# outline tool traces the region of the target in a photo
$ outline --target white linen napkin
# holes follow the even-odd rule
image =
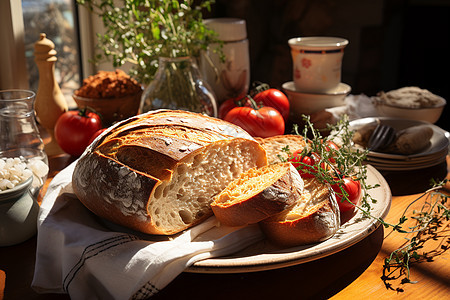
[[[35,269],[32,287],[39,293],[68,293],[72,299],[145,299],[157,293],[188,267],[199,260],[232,254],[262,239],[263,236],[257,225],[235,228],[223,226],[213,217],[170,240],[160,241],[150,241],[131,233],[110,231],[102,221],[83,206],[73,193],[71,182],[72,175],[76,161],[55,176],[49,186],[41,206],[38,221],[37,251]]]
[[[371,117],[375,117],[380,116],[376,106],[375,102],[372,97],[367,96],[364,94],[355,95],[349,94],[345,99],[345,105],[337,107],[330,108],[324,109],[333,115],[335,121],[339,120],[345,114],[347,115],[350,121],[361,118]]]

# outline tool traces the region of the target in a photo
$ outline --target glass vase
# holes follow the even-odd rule
[[[36,123],[34,106],[35,98],[35,93],[27,90],[4,90],[0,92],[0,161],[0,169],[4,172],[10,171],[2,168],[9,168],[10,165],[15,168],[19,161],[27,166],[26,168],[32,171],[33,179],[31,186],[31,192],[36,198],[40,189],[43,185],[48,175],[48,159],[44,149],[44,144],[42,140]]]
[[[175,58],[159,57],[159,66],[154,78],[144,91],[141,99],[140,112],[143,113],[151,110],[162,109],[184,110],[194,112],[205,114],[210,116],[217,117],[217,105],[215,96],[212,90],[202,78],[201,74],[197,65],[193,58],[189,57],[181,57]]]

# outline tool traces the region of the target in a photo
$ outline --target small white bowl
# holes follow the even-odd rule
[[[440,96],[436,95],[429,91],[415,86],[408,86],[397,89],[386,92],[383,91],[379,92],[373,99],[379,116],[391,117],[396,118],[413,120],[424,121],[431,123],[435,123],[440,117],[446,104],[446,100]]]
[[[431,123],[436,123],[439,119],[441,115],[446,104],[446,100],[442,98],[443,102],[437,106],[425,108],[412,108],[396,106],[384,103],[376,103],[377,111],[379,116],[396,118],[405,119],[411,120],[424,121]]]
[[[286,93],[290,102],[290,114],[296,116],[303,114],[308,115],[329,108],[345,105],[345,97],[351,92],[351,87],[344,83],[340,83],[337,88],[325,93],[306,93],[297,91],[293,81],[290,81],[283,84],[282,88]]]

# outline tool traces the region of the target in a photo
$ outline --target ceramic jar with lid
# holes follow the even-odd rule
[[[39,206],[37,202],[33,197],[30,189],[33,178],[29,177],[27,180],[19,184],[13,188],[0,191],[0,246],[8,246],[17,244],[25,241],[35,235],[37,230],[37,218],[39,210]]]
[[[219,104],[226,100],[226,99],[245,96],[248,92],[250,80],[250,68],[249,45],[245,20],[234,18],[214,18],[204,20],[207,27],[213,30],[218,34],[218,38],[223,41],[223,52],[226,61],[222,61],[219,56],[215,51],[219,45],[211,45],[206,53],[202,54],[201,65],[201,70],[205,79],[214,91]]]

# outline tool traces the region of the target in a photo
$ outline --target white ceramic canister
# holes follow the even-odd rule
[[[225,56],[225,62],[221,61],[219,55],[213,51],[217,49],[217,45],[211,45],[207,52],[202,55],[201,62],[201,71],[205,80],[212,88],[219,104],[230,98],[245,96],[248,92],[250,81],[250,70],[249,43],[247,37],[246,23],[245,20],[234,18],[213,18],[204,20],[205,24],[208,28],[213,30],[218,34],[218,38],[223,41],[223,52]]]
[[[290,47],[293,61],[293,80],[297,91],[311,93],[326,93],[331,92],[338,87],[341,82],[341,73],[344,50],[348,43],[348,40],[337,37],[328,37],[318,36],[316,37],[305,37],[293,38],[288,41]]]
[[[11,189],[8,189],[0,192],[0,246],[8,246],[17,244],[27,240],[36,234],[37,230],[37,220],[39,209],[37,201],[32,197],[30,188],[33,180],[31,176],[30,178]]]

